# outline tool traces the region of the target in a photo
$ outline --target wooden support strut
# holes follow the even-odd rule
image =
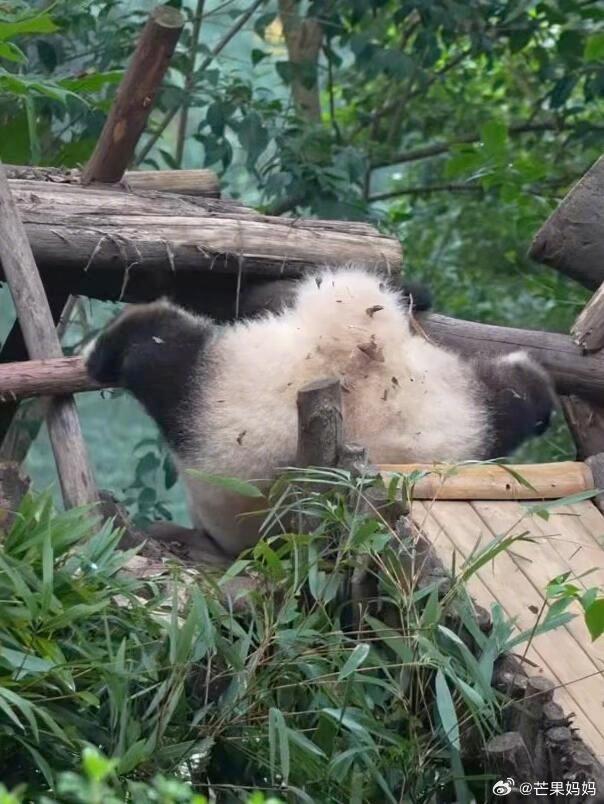
[[[15,305],[29,354],[33,359],[61,358],[62,352],[47,299],[28,240],[3,169],[0,164],[0,257]],[[98,498],[83,439],[74,399],[71,396],[55,399],[49,409],[47,423],[56,462],[65,505],[71,507],[95,502]]]
[[[91,158],[82,174],[81,181],[84,185],[94,182],[114,183],[121,180],[128,165],[131,161],[137,144],[150,114],[157,91],[166,72],[184,24],[184,18],[178,10],[169,6],[158,6],[153,11],[143,31],[132,59],[120,84],[116,99]]]

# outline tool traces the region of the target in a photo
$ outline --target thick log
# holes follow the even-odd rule
[[[429,339],[468,357],[500,355],[523,348],[549,371],[555,383],[558,393],[564,395],[573,394],[604,403],[604,357],[601,353],[585,354],[567,335],[483,324],[455,319],[440,315],[430,315],[421,318],[421,326]]]
[[[548,729],[545,733],[545,742],[551,776],[552,780],[560,780],[564,778],[564,775],[569,765],[569,760],[572,755],[572,734],[570,729],[565,726],[555,726]]]
[[[29,489],[29,479],[22,473],[19,465],[14,462],[0,462],[0,532],[7,532],[14,519],[14,515],[18,508],[22,498]]]
[[[125,172],[123,184],[131,191],[151,191],[185,195],[194,197],[198,196],[214,198],[220,197],[220,186],[218,177],[214,171],[207,169],[192,169],[190,170],[169,170],[129,171]],[[34,181],[43,181],[59,184],[72,184],[77,186],[81,184],[81,171],[76,169],[6,165],[6,173],[9,179],[18,179]]]
[[[41,397],[31,401],[26,405],[19,406],[18,402],[11,403],[7,402],[0,406],[0,460],[13,461],[21,463],[26,459],[30,446],[36,438],[46,418],[51,400],[46,397]],[[47,294],[53,319],[57,324],[57,337],[61,341],[67,329],[73,311],[77,301],[76,297],[70,296],[62,309],[58,322],[54,313],[58,308],[56,304],[64,299],[64,295],[49,294],[47,289]],[[24,352],[23,358],[28,357],[23,343]],[[19,324],[17,319],[13,329]],[[4,354],[0,354],[1,361]]]
[[[552,701],[554,690],[554,683],[549,679],[542,676],[532,676],[528,681],[524,700],[519,705],[519,719],[518,730],[523,738],[525,745],[530,746],[533,768],[537,779],[547,778],[546,752],[543,734],[543,728],[544,718],[543,711],[545,704]]]
[[[398,272],[402,257],[399,241],[380,234],[366,223],[286,219],[260,215],[232,201],[157,194],[142,191],[126,193],[118,189],[96,185],[85,188],[68,184],[11,179],[11,185],[36,261],[48,279],[61,280],[74,293],[105,299],[146,299],[170,292],[183,285],[182,277],[188,275],[202,300],[206,290],[208,272],[220,285],[220,275],[228,275],[234,289],[239,276],[265,277],[298,276],[305,270],[329,263],[334,265],[356,262],[384,272]],[[200,274],[204,274],[204,293],[199,291]]]
[[[600,490],[604,490],[604,451],[590,456],[586,460],[586,464],[592,473],[594,481],[595,487]],[[600,511],[604,514],[604,491],[594,498],[594,502]]]
[[[0,165],[0,256],[20,322],[28,352],[32,359],[59,358],[62,353],[47,299],[25,231],[3,170]],[[53,400],[48,413],[47,424],[57,466],[63,496],[66,506],[71,507],[94,502],[97,498],[94,481],[89,466],[74,399],[69,397]]]
[[[490,739],[485,748],[485,754],[489,771],[497,772],[504,781],[510,777],[517,785],[523,782],[530,781],[535,778],[529,753],[526,745],[521,735],[516,732],[507,732]],[[520,802],[534,799],[521,796],[516,787],[505,796],[505,801],[516,804]]]
[[[81,180],[84,185],[94,181],[112,183],[120,181],[131,160],[152,108],[155,97],[165,74],[184,24],[184,18],[177,9],[167,6],[158,6],[153,11],[143,31],[132,59],[120,84],[116,98],[94,151],[82,174]]]
[[[550,266],[573,278],[588,288],[596,290],[604,280],[604,155],[591,168],[572,188],[556,210],[541,228],[534,239],[528,255],[535,260]]]
[[[511,465],[507,468],[494,464],[449,466],[445,465],[437,466],[417,464],[379,465],[379,470],[387,475],[395,472],[403,474],[419,471],[428,473],[415,484],[413,491],[413,499],[470,500],[512,500],[555,499],[595,488],[592,472],[586,464],[571,461],[558,463]],[[521,477],[526,485],[516,478]]]

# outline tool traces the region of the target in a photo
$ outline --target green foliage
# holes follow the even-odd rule
[[[124,495],[121,502],[130,509],[133,522],[142,528],[156,520],[172,520],[172,514],[165,500],[165,494],[175,486],[178,476],[174,463],[162,438],[156,436],[143,439],[136,444],[135,453],[137,460],[132,481],[124,490]]]
[[[117,761],[108,759],[95,748],[90,746],[85,748],[82,754],[82,767],[80,772],[69,771],[59,774],[56,786],[56,798],[45,795],[37,800],[41,804],[58,804],[63,801],[72,804],[122,804],[126,800],[132,804],[207,804],[207,798],[193,791],[190,785],[179,780],[158,775],[148,782],[128,781],[126,791],[122,788],[116,775]],[[10,792],[0,782],[0,804],[24,804],[31,799],[25,798],[23,785]],[[279,798],[267,797],[260,791],[247,796],[246,804],[283,804]]]
[[[547,589],[548,598],[554,601],[556,612],[561,612],[574,601],[578,602],[583,609],[585,622],[593,642],[604,633],[604,597],[599,587],[592,587],[585,589],[578,586],[573,580],[579,581],[581,579],[571,579],[571,573],[564,573],[551,581]]]
[[[120,800],[126,790],[134,801],[196,801],[194,796],[228,789],[241,801],[249,789],[264,788],[297,800],[399,800],[401,793],[423,802],[455,780],[457,790],[473,783],[459,778],[460,751],[469,722],[486,738],[499,729],[500,696],[490,686],[493,663],[501,651],[566,622],[570,616],[556,600],[537,630],[518,635],[495,609],[491,634],[478,631],[464,583],[481,567],[524,535],[503,537],[454,571],[447,594],[438,594],[443,578],[423,588],[404,581],[386,523],[365,504],[368,481],[338,470],[296,471],[277,482],[270,492],[268,521],[315,523],[309,532],[302,527],[261,542],[223,575],[194,586],[179,567],[167,567],[148,581],[136,580],[127,568],[135,556],[118,550],[119,533],[97,526],[84,511],[56,514],[48,498],[25,498],[15,525],[0,543],[0,775],[8,791],[26,783],[28,800],[44,795],[72,802]],[[359,633],[349,625],[348,587],[351,570],[367,559],[375,565],[382,608],[366,611]],[[232,588],[242,573],[257,579],[255,593],[246,586],[228,602],[218,590]],[[470,652],[459,628],[471,634],[476,648]],[[238,594],[245,600],[244,609],[232,610]]]

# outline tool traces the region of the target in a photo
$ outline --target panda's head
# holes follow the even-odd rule
[[[120,386],[127,384],[128,374],[145,365],[153,367],[157,370],[167,362],[166,357],[177,363],[177,355],[190,361],[191,353],[187,351],[192,341],[196,344],[199,340],[200,325],[204,324],[204,319],[190,314],[167,300],[163,299],[149,304],[129,306],[108,325],[92,343],[88,344],[83,353],[89,375],[99,383]]]
[[[474,361],[474,367],[481,386],[479,393],[485,398],[488,413],[490,434],[487,458],[507,457],[530,437],[542,435],[547,430],[556,407],[556,398],[552,380],[544,369],[524,351],[516,351],[494,359],[478,359]]]

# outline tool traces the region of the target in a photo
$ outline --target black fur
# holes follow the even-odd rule
[[[284,279],[280,280],[274,280],[250,286],[242,295],[240,314],[245,318],[258,316],[266,312],[278,313],[284,309],[292,306],[294,302],[298,281],[294,279]],[[402,296],[410,301],[412,310],[418,313],[428,311],[432,305],[432,297],[427,287],[420,283],[393,276],[388,281],[390,285],[399,290]]]
[[[98,382],[129,390],[157,423],[170,446],[178,451],[186,441],[190,414],[187,403],[192,381],[204,374],[202,367],[203,353],[215,327],[211,320],[199,317],[194,318],[175,307],[159,302],[148,305],[129,307],[99,335],[86,361],[89,375]]]
[[[499,359],[476,359],[473,364],[482,387],[480,393],[486,401],[491,421],[491,441],[486,455],[487,459],[507,457],[525,441],[530,437],[541,435],[548,429],[555,407],[555,396],[552,384],[545,373],[538,365],[528,361],[512,363]]]

